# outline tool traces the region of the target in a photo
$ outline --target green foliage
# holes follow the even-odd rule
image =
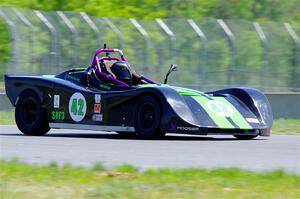
[[[8,29],[7,30],[6,25],[3,19],[1,17],[0,19],[0,51],[0,63],[6,63],[9,59],[8,54],[9,56],[10,48],[10,41]],[[2,68],[2,66],[0,66],[1,70]],[[5,55],[7,56],[2,56]]]
[[[115,171],[122,172],[134,173],[138,172],[138,168],[135,167],[131,165],[123,165],[121,166],[120,166],[116,168],[115,167]]]
[[[10,49],[11,48],[10,44],[12,44],[8,41],[10,41],[9,34],[8,30],[4,21],[0,17],[0,82],[2,82],[4,77],[3,78],[3,74],[6,72],[7,66],[7,62],[9,61]]]
[[[2,0],[0,3],[0,7],[8,7],[27,8],[38,9],[48,11],[54,10],[75,11],[85,11],[90,15],[102,17],[104,16],[111,17],[146,19],[178,17],[200,19],[204,17],[231,19],[241,19],[254,20],[259,19],[280,21],[293,20],[299,20],[300,0],[285,0],[283,4],[281,0],[225,0],[175,0],[171,1],[149,0],[112,0],[108,1],[104,0],[54,0],[24,0],[20,1],[10,0]]]
[[[93,171],[105,171],[106,169],[104,165],[102,164],[104,163],[98,162],[94,164],[92,168]]]

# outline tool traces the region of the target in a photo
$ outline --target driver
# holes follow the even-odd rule
[[[114,62],[110,69],[113,74],[115,75],[116,79],[117,79],[129,85],[133,84],[132,83],[132,76],[133,76],[131,68],[128,63],[127,63],[123,61],[118,61]]]
[[[134,67],[129,65],[127,62],[123,61],[116,61],[110,66],[112,67],[106,67],[107,70],[105,70],[115,78],[129,85],[137,85],[141,83],[141,81],[142,77],[135,71]]]
[[[141,83],[141,81],[142,77],[135,71],[134,67],[129,65],[127,62],[123,61],[112,61],[102,60],[100,63],[101,71],[112,76],[114,78],[128,85],[137,85]],[[98,76],[97,76],[98,78],[100,77]],[[101,76],[100,79],[102,79]]]

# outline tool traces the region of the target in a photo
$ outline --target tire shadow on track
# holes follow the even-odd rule
[[[114,133],[61,133],[50,133],[46,135],[42,136],[29,136],[22,134],[10,134],[0,133],[0,136],[22,136],[27,137],[52,138],[50,137],[68,138],[91,139],[106,139],[127,140],[144,140],[138,138],[134,136],[126,135],[122,135]],[[266,140],[268,139],[259,137],[252,140],[239,140],[233,137],[211,137],[192,135],[180,135],[168,134],[164,137],[159,139],[154,139],[150,141],[239,141],[237,142],[244,141],[257,141]]]

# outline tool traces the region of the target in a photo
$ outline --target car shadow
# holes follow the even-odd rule
[[[144,139],[140,139],[135,136],[127,135],[122,135],[115,133],[62,133],[51,133],[51,132],[43,136],[31,136],[34,137],[40,137],[49,138],[53,137],[66,138],[71,138],[90,139],[106,139],[127,140],[142,140]],[[248,140],[239,140],[233,137],[226,136],[218,137],[216,134],[216,137],[206,136],[205,135],[201,136],[197,135],[171,134],[166,134],[166,136],[162,138],[158,139],[154,139],[150,141],[250,141]],[[29,137],[29,136],[19,133],[12,134],[4,133],[0,133],[1,136],[20,136]],[[252,140],[253,141],[266,140],[266,138],[263,138],[259,137]]]

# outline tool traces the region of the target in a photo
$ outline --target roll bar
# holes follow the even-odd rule
[[[101,53],[110,53],[115,52],[119,53],[121,60],[127,62],[127,61],[123,53],[120,49],[104,48],[102,48],[97,50],[96,49],[92,63],[92,67],[94,66],[98,66],[99,68],[99,61],[102,60],[108,60],[109,58],[110,57],[104,57],[100,58],[97,56]],[[118,58],[114,57],[111,58],[113,60],[119,60]]]

